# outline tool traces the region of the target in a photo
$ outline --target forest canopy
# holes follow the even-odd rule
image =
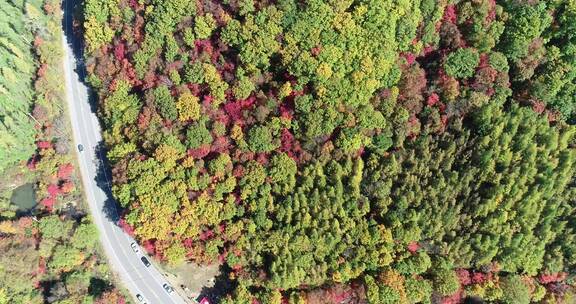
[[[576,128],[576,3],[572,1],[415,0],[411,1],[364,0],[194,1],[171,0],[115,1],[86,0],[84,12],[88,80],[99,95],[99,111],[113,176],[113,194],[124,209],[123,224],[157,258],[166,262],[221,263],[232,288],[218,299],[223,303],[329,303],[456,303],[475,298],[501,303],[571,302],[576,244],[575,217]]]
[[[0,172],[17,162],[28,159],[34,151],[35,127],[33,118],[29,116],[35,97],[33,82],[36,70],[36,65],[30,46],[33,39],[33,35],[37,30],[43,17],[42,12],[38,11],[42,1],[14,1],[0,0],[0,7],[0,149]]]
[[[98,242],[98,232],[84,208],[81,184],[75,170],[74,149],[71,149],[71,134],[66,116],[64,87],[62,83],[63,72],[62,13],[60,0],[0,0],[0,280],[0,304],[89,303],[95,304],[126,303],[125,298],[114,286],[112,272],[105,263]]]

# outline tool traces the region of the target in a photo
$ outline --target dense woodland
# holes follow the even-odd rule
[[[98,246],[98,231],[86,214],[79,182],[75,170],[70,131],[65,111],[64,89],[61,80],[63,76],[60,0],[36,1],[0,0],[0,304],[42,304],[46,303],[69,304],[77,303],[90,304],[124,304],[126,299],[112,283],[112,272],[104,262]],[[32,183],[39,205],[28,213],[18,209],[10,200],[13,189],[23,183]]]
[[[576,2],[569,0],[542,1],[446,0],[196,0],[86,0],[83,23],[89,81],[99,96],[99,114],[105,127],[104,136],[112,168],[114,196],[125,210],[121,224],[145,246],[149,253],[166,262],[222,263],[232,289],[216,301],[227,303],[453,303],[472,301],[503,303],[573,303],[576,263],[576,128]]]
[[[35,130],[33,120],[28,116],[33,104],[34,90],[32,83],[36,67],[30,46],[33,38],[33,30],[29,29],[34,26],[43,15],[36,10],[41,6],[41,1],[13,1],[1,0],[0,5],[0,144],[0,172],[17,162],[28,159],[34,151],[34,140]],[[19,18],[11,18],[15,15]]]

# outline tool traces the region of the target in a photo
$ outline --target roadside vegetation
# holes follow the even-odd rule
[[[20,161],[27,160],[34,151],[35,125],[29,114],[33,104],[35,93],[32,85],[34,76],[37,69],[30,46],[33,39],[33,34],[27,27],[27,23],[34,23],[36,18],[41,17],[34,13],[34,6],[30,5],[26,6],[21,2],[12,3],[6,0],[1,0],[0,5],[0,31],[1,35],[0,46],[0,65],[1,69],[0,78],[0,172]],[[20,18],[10,18],[10,16],[17,16]]]
[[[576,27],[576,3],[572,1],[415,0],[411,1],[360,0],[256,0],[194,1],[172,0],[86,0],[83,23],[89,81],[99,96],[99,111],[112,170],[114,196],[124,209],[123,224],[156,259],[169,263],[221,263],[229,291],[218,300],[222,303],[453,303],[476,299],[499,303],[574,303],[576,171]]]
[[[0,272],[0,304],[69,303],[126,303],[125,298],[112,283],[112,276],[99,251],[98,232],[87,215],[83,201],[80,182],[76,174],[70,133],[65,108],[62,62],[61,19],[60,1],[52,0],[10,1],[0,0],[0,175]],[[10,201],[19,187],[25,184],[30,184],[30,196],[38,205],[24,210]]]

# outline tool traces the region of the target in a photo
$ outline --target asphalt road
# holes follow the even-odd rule
[[[140,259],[143,250],[139,247],[140,253],[135,253],[129,245],[135,241],[120,228],[116,224],[106,213],[105,202],[112,199],[107,193],[110,184],[107,175],[103,178],[108,184],[98,180],[98,167],[100,163],[105,162],[104,155],[96,150],[102,140],[99,122],[89,103],[89,90],[81,81],[84,68],[78,68],[79,73],[75,72],[77,66],[74,54],[74,46],[78,47],[78,42],[70,35],[72,22],[69,8],[72,4],[70,0],[64,1],[65,20],[62,33],[63,38],[64,58],[64,77],[68,107],[73,133],[74,145],[79,165],[82,182],[92,218],[99,231],[100,240],[109,262],[110,267],[120,278],[122,283],[130,292],[138,304],[135,294],[143,295],[147,303],[177,304],[186,303],[175,291],[169,294],[163,289],[162,285],[167,282],[163,275],[152,265],[146,268]],[[83,152],[79,152],[77,148],[78,143],[84,146]],[[116,212],[114,201],[112,212]]]

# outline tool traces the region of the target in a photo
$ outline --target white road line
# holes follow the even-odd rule
[[[120,278],[133,295],[140,293],[148,300],[158,303],[166,304],[171,303],[187,303],[177,293],[167,294],[161,286],[165,282],[164,278],[153,265],[148,268],[143,265],[139,259],[140,255],[126,248],[133,240],[116,224],[102,217],[104,203],[108,198],[106,192],[99,188],[94,176],[98,173],[93,160],[105,161],[101,151],[95,151],[97,143],[101,141],[99,121],[91,111],[85,112],[86,107],[82,103],[88,104],[88,110],[92,110],[88,102],[89,90],[78,82],[82,78],[73,78],[78,76],[82,77],[83,69],[78,70],[79,75],[74,73],[72,66],[75,66],[72,52],[69,47],[67,37],[63,31],[62,38],[64,57],[65,84],[67,88],[65,92],[73,129],[73,138],[75,146],[81,141],[87,146],[84,152],[75,151],[80,167],[80,174],[94,222],[100,231],[104,251],[108,256],[112,270],[120,274]],[[108,175],[106,171],[104,176],[109,188],[110,182]],[[69,13],[69,0],[65,4]],[[66,27],[70,24],[65,21]],[[112,210],[117,214],[117,209]]]
[[[94,126],[87,126],[87,121],[82,118],[80,123],[84,126],[80,130],[85,133],[83,134],[88,140],[89,136],[84,132],[91,130],[97,143],[98,141],[99,128]],[[88,159],[98,159],[102,162],[102,158],[96,155],[100,153],[95,150],[96,146],[91,146],[86,149],[91,157]],[[120,247],[121,252],[122,251],[123,255],[129,257],[133,253],[127,254],[124,249],[123,241],[119,240],[117,234],[112,232],[112,236]],[[72,82],[72,86],[75,92],[77,97],[82,96],[88,98],[87,92],[79,92],[78,86],[73,83]],[[157,295],[151,287],[147,284],[145,280],[142,280],[144,287],[154,294],[154,296],[158,297],[158,293]],[[142,273],[139,269],[139,267],[134,267],[134,263],[131,263],[132,268],[137,272],[139,276],[144,277]],[[117,246],[112,246],[109,239],[108,239],[114,255],[119,259],[116,252]],[[106,181],[110,182],[105,171],[104,172],[106,176]],[[118,216],[116,208],[114,208],[114,213]],[[80,107],[82,112],[82,102],[79,102]],[[69,61],[72,61],[70,57],[67,57]],[[99,208],[103,208],[105,206],[98,206]],[[93,189],[91,186],[90,189],[93,193]],[[126,269],[123,264],[122,266],[125,270]]]

